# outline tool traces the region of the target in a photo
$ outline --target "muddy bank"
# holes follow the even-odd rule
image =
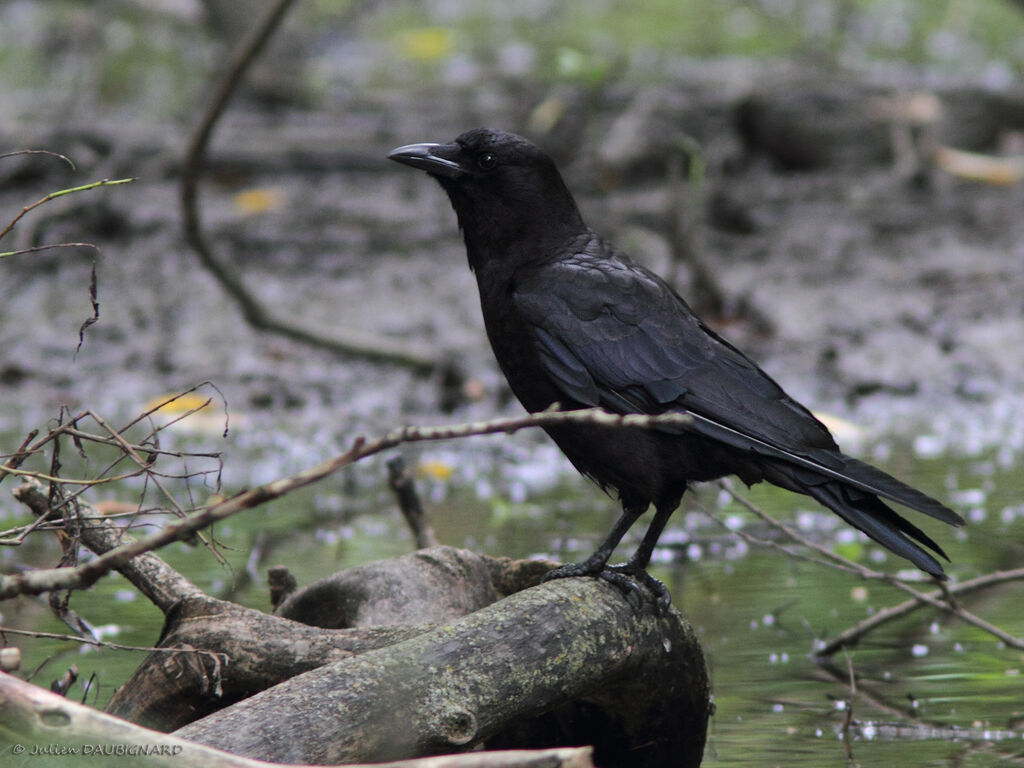
[[[278,105],[269,113],[244,100],[229,112],[214,141],[201,204],[207,234],[256,294],[290,318],[323,327],[343,326],[410,343],[457,364],[471,386],[451,416],[438,413],[445,397],[436,376],[336,356],[252,330],[183,243],[177,200],[177,161],[188,124],[153,123],[138,115],[83,114],[63,123],[5,125],[4,144],[50,148],[75,157],[77,172],[46,158],[20,158],[5,167],[0,203],[10,213],[47,192],[102,177],[138,176],[129,187],[98,190],[52,202],[22,222],[5,243],[12,248],[66,240],[96,242],[101,314],[76,357],[77,329],[88,314],[89,251],[29,254],[0,261],[3,281],[0,430],[16,435],[54,415],[59,402],[126,417],[156,396],[208,379],[218,383],[236,417],[242,443],[256,452],[243,483],[305,465],[310,455],[336,451],[355,431],[515,411],[484,339],[474,285],[448,203],[437,186],[384,160],[387,149],[405,142],[448,139],[469,126],[487,124],[528,133],[557,155],[591,225],[660,272],[673,274],[684,296],[701,307],[692,265],[673,261],[673,214],[689,220],[689,244],[723,292],[709,319],[762,363],[796,398],[864,426],[869,435],[897,437],[924,430],[944,446],[972,451],[1003,444],[1010,462],[1024,445],[1024,268],[1024,184],[997,186],[963,180],[895,151],[893,122],[877,112],[878,99],[923,90],[937,98],[941,112],[913,137],[993,154],[1022,127],[1023,97],[898,69],[838,77],[793,65],[678,60],[651,85],[624,78],[599,89],[515,83],[380,90],[310,109]],[[687,184],[695,155],[705,165],[703,184]],[[557,110],[553,125],[540,126],[538,107]],[[679,156],[680,185],[667,169],[672,155]]]

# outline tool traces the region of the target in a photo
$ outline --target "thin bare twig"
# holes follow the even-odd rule
[[[227,661],[227,654],[189,647],[190,648],[172,647],[146,647],[121,644],[89,637],[31,630],[24,630],[0,626],[0,636],[7,634],[44,639],[51,639],[78,643],[113,650],[136,651],[151,653],[196,653],[222,657]]]
[[[186,454],[179,450],[166,449],[140,443],[127,441],[122,434],[118,433],[118,439],[96,434],[69,426],[64,429],[64,433],[71,437],[87,442],[91,442],[112,447],[119,447],[123,441],[126,446],[136,453],[144,452],[148,455],[157,456],[165,456],[175,458],[184,458]],[[216,452],[191,452],[187,454],[190,457],[218,458],[220,454]],[[177,419],[162,424],[162,429],[171,426],[181,419]],[[196,413],[197,408],[188,413]]]
[[[757,546],[776,550],[793,559],[802,560],[822,566],[835,568],[850,573],[857,574],[856,569],[845,567],[837,563],[818,558],[771,540],[760,538],[740,529],[732,529],[712,511],[702,504],[696,501],[695,505],[714,522],[730,535],[736,536],[748,543]]]
[[[853,752],[851,732],[851,726],[853,722],[853,697],[857,696],[857,688],[856,677],[851,656],[847,652],[846,657],[848,676],[848,685],[851,692],[851,698],[847,700],[840,732],[843,742],[847,763],[851,766],[855,765]]]
[[[22,149],[0,154],[0,159],[24,155],[43,155],[52,157],[60,160],[68,164],[72,170],[77,170],[77,168],[72,160],[65,155],[48,150],[26,149]]]
[[[83,522],[110,522],[109,528],[121,532],[127,529],[158,526],[158,522],[138,522],[135,518],[150,516],[164,515],[169,511],[162,508],[153,508],[141,509],[133,507],[129,510],[110,513],[97,510],[95,514],[87,514],[82,517]],[[20,546],[24,541],[27,535],[37,530],[42,531],[59,531],[65,528],[63,520],[56,520],[49,516],[36,519],[32,524],[16,526],[0,532],[0,546]],[[116,520],[120,520],[126,518],[130,518],[128,524],[124,526],[111,524]]]
[[[100,249],[95,244],[84,242],[65,242],[24,248],[5,252],[0,252],[0,258],[50,250],[50,249],[79,247],[92,249],[98,253]]]
[[[113,186],[128,183],[135,179],[129,178],[115,180],[105,179],[79,186],[50,193],[39,200],[23,208],[0,232],[0,239],[7,235],[25,215],[34,209],[56,198],[70,194],[81,192],[104,186]]]
[[[524,428],[563,423],[588,423],[609,426],[652,428],[659,426],[687,427],[692,421],[686,414],[638,415],[619,416],[596,408],[572,411],[549,410],[534,414],[496,420],[435,427],[408,426],[396,429],[374,440],[357,437],[348,451],[305,471],[264,484],[194,513],[150,535],[118,547],[85,563],[72,567],[45,569],[0,576],[0,600],[22,594],[38,594],[54,590],[86,588],[110,571],[119,568],[136,556],[184,539],[212,524],[316,482],[357,461],[408,442],[437,441],[477,435],[514,432]]]

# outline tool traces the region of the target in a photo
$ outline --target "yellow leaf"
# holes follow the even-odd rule
[[[424,460],[417,466],[417,472],[420,477],[437,480],[448,480],[453,475],[453,467],[449,464],[445,462],[437,460]]]
[[[430,61],[440,59],[450,55],[453,49],[453,35],[449,30],[439,27],[424,27],[416,29],[405,30],[398,32],[395,38],[395,44],[402,55],[409,59],[420,61]]]
[[[246,189],[236,194],[234,200],[236,208],[242,213],[248,215],[257,214],[280,208],[283,201],[284,195],[280,189],[272,187]]]
[[[244,414],[232,413],[229,419],[220,400],[209,395],[191,392],[181,395],[168,394],[152,399],[145,407],[145,411],[153,411],[148,418],[161,429],[169,428],[177,432],[197,434],[222,435],[228,426],[232,428],[244,427],[248,419]]]
[[[187,393],[179,396],[165,395],[151,400],[145,407],[146,412],[156,408],[156,413],[163,415],[177,415],[209,407],[212,403],[209,396],[192,393]]]
[[[1024,179],[1024,156],[999,157],[964,151],[939,145],[935,153],[935,163],[941,168],[957,177],[999,185],[1012,185]]]

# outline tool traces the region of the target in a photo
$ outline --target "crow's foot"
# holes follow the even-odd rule
[[[665,585],[659,580],[649,574],[643,567],[629,561],[622,564],[607,566],[606,570],[612,572],[621,577],[625,575],[630,576],[637,580],[651,592],[656,599],[659,609],[663,611],[667,610],[671,603],[671,596]]]
[[[558,579],[576,577],[586,577],[590,576],[600,578],[610,583],[622,592],[625,598],[629,600],[637,595],[639,587],[635,581],[603,564],[598,562],[585,561],[580,563],[572,563],[563,565],[548,572],[541,579],[542,583]]]
[[[550,571],[543,576],[542,582],[571,577],[592,576],[605,580],[620,590],[629,602],[638,595],[639,588],[638,582],[648,589],[656,599],[659,610],[666,610],[670,604],[671,597],[664,584],[652,576],[644,569],[630,562],[612,566],[585,561],[581,563],[567,564]]]

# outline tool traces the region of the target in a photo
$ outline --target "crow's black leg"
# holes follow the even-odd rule
[[[544,582],[555,579],[580,576],[598,576],[614,584],[627,593],[636,589],[635,584],[624,576],[607,568],[607,561],[627,531],[646,510],[647,505],[624,507],[622,514],[606,538],[594,553],[585,560],[579,563],[566,564],[550,571],[542,578]]]
[[[657,506],[655,515],[648,528],[641,542],[630,559],[626,563],[607,567],[611,571],[621,574],[627,574],[633,576],[643,583],[657,598],[662,607],[667,607],[671,600],[670,594],[664,584],[649,574],[646,569],[658,540],[672,514],[678,506],[677,502],[674,504]]]
[[[628,562],[622,566],[623,570],[627,566],[632,569],[639,570],[645,570],[650,561],[654,549],[670,517],[677,507],[678,503],[672,506],[667,505],[659,506],[641,542]]]

